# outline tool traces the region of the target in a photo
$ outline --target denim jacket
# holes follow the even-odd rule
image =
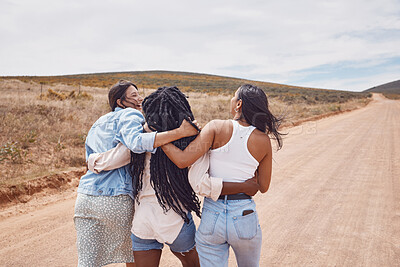
[[[152,152],[154,153],[156,149],[153,148],[156,133],[143,133],[144,117],[140,111],[130,108],[123,109],[118,107],[114,111],[104,115],[98,119],[90,129],[85,143],[86,153],[86,161],[92,153],[101,153],[111,149],[119,143],[123,144],[135,153]],[[129,195],[133,198],[132,189],[132,179],[128,171],[128,165],[109,171],[103,171],[98,174],[93,173],[89,169],[86,174],[81,177],[78,189],[78,193],[90,195],[95,195],[112,196],[124,194]]]

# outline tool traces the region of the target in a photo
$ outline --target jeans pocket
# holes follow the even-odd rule
[[[258,228],[258,221],[256,212],[254,211],[253,213],[243,216],[237,216],[233,217],[234,225],[237,235],[239,239],[248,240],[252,239],[256,236]]]
[[[201,234],[206,235],[212,235],[214,232],[215,227],[219,214],[219,212],[211,211],[212,210],[203,209],[202,213],[201,218],[200,224],[198,230]]]

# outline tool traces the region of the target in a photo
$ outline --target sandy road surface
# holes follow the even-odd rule
[[[275,154],[272,184],[267,194],[255,196],[263,235],[261,266],[400,266],[400,101],[391,101],[375,95],[375,100],[365,108],[351,112],[309,123],[290,129],[282,150]],[[0,220],[0,266],[74,266],[76,262],[75,233],[72,221],[74,198],[73,190],[60,194],[58,201],[42,207],[31,203],[26,206],[17,206],[2,212],[3,216]],[[179,266],[172,254],[165,250],[161,266]],[[8,212],[15,212],[17,208],[25,210],[21,214],[3,217]],[[230,255],[230,265],[235,266],[233,253]]]

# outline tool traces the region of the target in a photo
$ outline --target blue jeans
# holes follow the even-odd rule
[[[229,248],[231,245],[236,257],[238,266],[259,266],[260,255],[261,251],[262,234],[258,219],[254,201],[252,199],[234,200],[222,200],[214,201],[208,198],[205,198],[202,212],[202,216],[200,224],[196,234],[196,247],[202,267],[221,266],[228,266]],[[242,215],[244,210],[253,210],[254,212],[246,215]]]
[[[191,213],[188,213],[189,223],[184,223],[179,234],[172,244],[165,243],[170,247],[171,251],[181,253],[185,253],[189,251],[195,247],[195,230],[196,232],[195,225]],[[136,236],[132,233],[131,235],[133,251],[144,251],[156,249],[162,250],[165,245],[161,243],[154,239],[142,239]]]

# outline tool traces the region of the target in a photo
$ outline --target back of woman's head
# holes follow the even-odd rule
[[[282,120],[280,118],[276,118],[270,111],[267,97],[264,91],[258,87],[249,84],[245,84],[238,88],[238,100],[242,100],[242,109],[241,118],[245,118],[246,122],[254,126],[259,130],[268,134],[272,134],[276,140],[278,144],[278,148],[282,148],[282,140],[281,136],[282,134],[277,131],[280,125]]]
[[[160,148],[151,156],[150,171],[150,178],[151,184],[155,191],[160,206],[166,211],[171,208],[186,221],[188,221],[186,211],[193,211],[200,217],[200,201],[191,187],[188,181],[188,169],[179,169],[165,154]],[[143,109],[148,126],[152,131],[162,132],[174,129],[179,127],[185,118],[194,119],[190,106],[184,94],[176,87],[162,87],[147,97],[143,102]],[[130,171],[133,178],[133,193],[136,198],[142,187],[142,177],[144,165],[144,154],[136,154],[132,153]],[[186,137],[173,142],[174,145],[183,150],[195,137]]]
[[[179,127],[183,120],[186,118],[194,119],[194,117],[189,104],[185,95],[176,87],[161,87],[155,92],[145,98],[142,104],[145,115],[146,121],[149,127],[153,131],[159,131],[159,132],[171,130]]]
[[[108,96],[109,100],[109,104],[112,111],[114,111],[117,106],[118,106],[117,101],[119,99],[121,99],[121,101],[125,100],[126,96],[126,92],[129,87],[132,86],[136,88],[137,90],[137,86],[133,83],[129,81],[125,80],[120,80],[119,82],[113,85],[109,92]]]

